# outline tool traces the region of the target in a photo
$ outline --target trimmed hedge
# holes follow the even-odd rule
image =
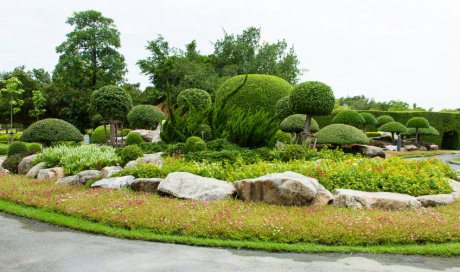
[[[282,120],[288,117],[289,116],[294,114],[294,113],[290,107],[289,96],[285,96],[287,97],[284,97],[279,100],[278,101],[275,106],[276,116],[279,120]]]
[[[195,152],[208,150],[206,144],[201,138],[194,136],[192,136],[187,139],[185,143],[185,150],[187,153],[190,152]]]
[[[180,92],[177,98],[177,105],[185,110],[187,110],[191,108],[196,111],[200,112],[205,111],[211,107],[212,102],[211,97],[207,91],[200,89],[194,88],[186,89]]]
[[[306,114],[310,115],[317,116],[327,115],[331,113],[334,108],[335,102],[335,98],[331,88],[327,85],[321,82],[313,81],[308,81],[299,84],[294,88],[290,96],[290,107],[295,113]]]
[[[420,117],[413,117],[407,121],[406,127],[411,128],[429,128],[430,125],[428,120],[426,118]]]
[[[342,110],[337,113],[332,120],[333,125],[334,124],[344,124],[356,127],[360,127],[364,125],[365,121],[364,117],[358,112],[354,110]]]
[[[377,122],[377,125],[381,126],[389,122],[391,122],[395,121],[394,118],[388,115],[382,115],[376,118]]]
[[[10,144],[8,148],[8,152],[7,155],[10,156],[17,154],[28,152],[28,150],[26,145],[24,142],[16,141]]]
[[[165,117],[164,113],[158,108],[154,106],[150,105],[137,105],[130,110],[127,116],[129,122],[132,129],[155,129],[158,125]]]
[[[110,126],[108,125],[106,126],[106,130],[105,132],[104,125],[100,125],[102,126],[99,126],[95,129],[93,131],[90,138],[90,142],[93,144],[105,144],[110,138]]]
[[[39,142],[48,145],[52,142],[63,141],[70,141],[79,142],[83,140],[83,136],[75,126],[70,123],[60,119],[49,118],[38,121],[29,126],[23,133],[20,140],[27,142]]]
[[[282,121],[280,125],[280,129],[285,132],[292,133],[300,133],[304,130],[304,126],[306,121],[306,115],[302,114],[295,114],[286,118]],[[319,126],[317,122],[312,118],[310,130],[312,132],[316,132],[319,130]]]
[[[378,131],[388,132],[397,133],[403,133],[407,131],[407,128],[402,124],[398,122],[396,122],[392,121],[394,122],[389,122],[385,124],[378,128]]]
[[[125,142],[125,144],[126,146],[131,145],[141,145],[144,141],[142,137],[139,133],[135,132],[130,132],[127,136]]]
[[[354,144],[366,144],[370,142],[370,140],[363,131],[359,129],[349,125],[341,124],[331,124],[319,130],[316,135],[317,137],[318,143],[323,144],[341,145]]]

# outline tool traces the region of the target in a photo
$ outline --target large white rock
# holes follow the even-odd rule
[[[412,208],[416,208],[421,207],[421,203],[414,197],[406,194],[393,193],[387,192],[366,192],[348,189],[335,189],[332,193],[334,197],[333,205],[340,207],[368,208],[395,209]]]
[[[36,178],[40,170],[44,169],[46,164],[45,162],[41,162],[43,163],[38,163],[38,164],[34,166],[27,172],[26,177],[31,178]]]
[[[33,166],[33,164],[32,164],[36,157],[36,155],[29,155],[31,156],[24,157],[18,165],[18,174],[22,175],[26,175],[28,172]]]
[[[159,135],[159,131],[155,130],[151,130],[139,129],[137,130],[133,130],[130,132],[135,132],[141,135],[144,141],[149,142],[153,142],[154,139]]]
[[[95,188],[99,187],[113,189],[119,189],[128,188],[135,179],[135,177],[133,176],[122,176],[124,177],[106,178],[100,180],[91,185],[91,187]]]
[[[131,161],[130,161],[126,164],[124,168],[127,169],[132,168],[139,164],[152,164],[156,165],[160,167],[163,165],[162,152],[157,152],[159,153],[148,154],[144,154],[143,157],[141,157],[135,160]]]
[[[162,180],[161,178],[137,178],[139,179],[135,179],[133,183],[131,183],[130,188],[135,191],[147,192],[152,193],[157,193],[158,187],[159,185]]]
[[[123,168],[119,166],[109,166],[101,169],[101,174],[103,178],[107,178],[112,176],[114,174],[122,170]]]
[[[375,146],[364,145],[360,145],[356,144],[358,145],[353,145],[351,148],[352,153],[358,153],[366,157],[368,157],[372,158],[377,157],[386,158],[386,155],[382,148]]]
[[[64,168],[60,167],[53,167],[55,168],[43,169],[39,170],[37,175],[37,179],[59,179],[64,177]]]
[[[248,179],[237,181],[235,185],[239,198],[245,201],[266,202],[264,203],[283,205],[316,205],[316,206],[328,204],[333,198],[332,194],[328,191],[315,179],[294,172],[286,171],[288,172],[271,174],[252,179]]]
[[[198,200],[217,200],[230,198],[234,195],[235,191],[233,184],[218,179],[202,177],[186,172],[175,172],[170,174],[162,181],[161,181],[158,187],[159,192],[179,198]]]
[[[414,151],[418,150],[418,147],[414,145],[405,145],[405,149],[408,151]]]
[[[102,177],[102,175],[100,171],[96,170],[86,170],[80,172],[73,176],[65,177],[60,179],[55,183],[60,184],[65,184],[72,185],[85,184],[90,180]]]
[[[449,204],[455,201],[455,199],[454,195],[450,194],[438,194],[434,195],[429,195],[419,196],[415,198],[420,202],[423,207],[432,207]]]

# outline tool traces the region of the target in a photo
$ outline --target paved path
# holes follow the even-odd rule
[[[402,271],[406,272],[421,271],[460,271],[460,257],[450,258],[392,255],[346,254],[309,254],[271,253],[243,250],[236,250],[196,247],[119,239],[73,231],[39,222],[0,213],[0,271],[25,271],[29,272],[42,271],[50,272],[57,271],[74,271],[78,272],[91,271],[185,271],[189,272],[198,271],[202,272],[211,271],[249,271],[253,272],[290,271],[324,271],[331,272],[338,271],[342,272],[351,271],[355,272],[364,271]]]

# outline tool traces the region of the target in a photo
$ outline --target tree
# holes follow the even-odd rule
[[[411,117],[413,118],[409,119],[406,125],[407,128],[414,128],[415,130],[415,143],[418,144],[419,138],[419,130],[422,128],[426,128],[427,130],[430,126],[428,120],[422,117]]]
[[[331,124],[343,124],[350,125],[356,127],[360,127],[364,125],[365,121],[364,117],[358,112],[354,110],[342,110],[337,113],[332,120]]]
[[[382,115],[376,118],[377,120],[377,124],[381,126],[389,122],[393,122],[394,120],[394,118],[388,115]]]
[[[378,122],[377,119],[374,117],[375,116],[369,113],[365,112],[360,115],[364,118],[363,131],[366,132],[368,126],[371,125],[377,125]]]
[[[20,80],[16,77],[12,77],[10,78],[3,82],[1,82],[5,84],[5,88],[0,89],[0,93],[5,94],[5,95],[9,101],[10,115],[10,126],[11,132],[10,142],[14,141],[13,140],[13,115],[21,110],[21,108],[24,103],[25,102],[17,97],[23,93],[24,93],[24,90],[20,88],[22,84]]]
[[[301,137],[300,139],[300,134],[304,129],[304,125],[306,117],[305,115],[301,114],[293,114],[293,115],[286,117],[280,124],[280,130],[284,132],[290,133],[291,135],[294,134],[295,136],[296,143],[300,143]],[[319,126],[317,122],[312,118],[312,123],[309,131],[316,132],[319,130]]]
[[[402,124],[398,122],[393,121],[386,123],[379,127],[377,131],[390,132],[392,137],[392,142],[394,142],[394,135],[395,133],[398,135],[407,131],[407,128]]]
[[[39,116],[44,114],[46,111],[45,107],[47,100],[42,91],[38,90],[34,90],[33,93],[32,99],[33,103],[33,110],[32,108],[29,112],[29,115],[32,117],[36,117],[37,121],[39,120]]]
[[[100,88],[92,93],[91,98],[91,108],[95,114],[97,113],[104,117],[110,124],[110,144],[114,146],[115,142],[116,132],[115,123],[117,119],[125,117],[132,107],[132,98],[123,88],[112,85],[108,85]]]
[[[330,114],[334,108],[335,102],[335,98],[331,88],[327,85],[323,83],[315,81],[302,82],[294,88],[289,99],[290,107],[294,113],[302,114],[306,114],[306,119],[304,128],[304,132],[306,136],[310,133],[310,129],[312,121],[312,116],[318,116]]]

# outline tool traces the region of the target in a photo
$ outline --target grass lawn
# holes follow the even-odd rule
[[[53,181],[31,180],[21,176],[5,175],[0,180],[0,210],[82,230],[119,237],[198,245],[306,252],[375,252],[440,255],[460,255],[460,201],[444,207],[415,209],[398,211],[345,209],[327,206],[319,208],[303,207],[287,207],[230,200],[210,202],[172,199],[144,193],[137,193],[127,190],[88,189],[82,186],[68,186],[56,185]]]
[[[8,144],[4,143],[0,143],[0,155],[6,155],[8,150]]]
[[[429,157],[433,156],[442,155],[455,154],[455,152],[447,150],[438,150],[434,151],[403,151],[399,152],[395,151],[388,151],[384,152],[386,153],[388,157],[396,156],[402,158],[408,158],[425,157]]]

